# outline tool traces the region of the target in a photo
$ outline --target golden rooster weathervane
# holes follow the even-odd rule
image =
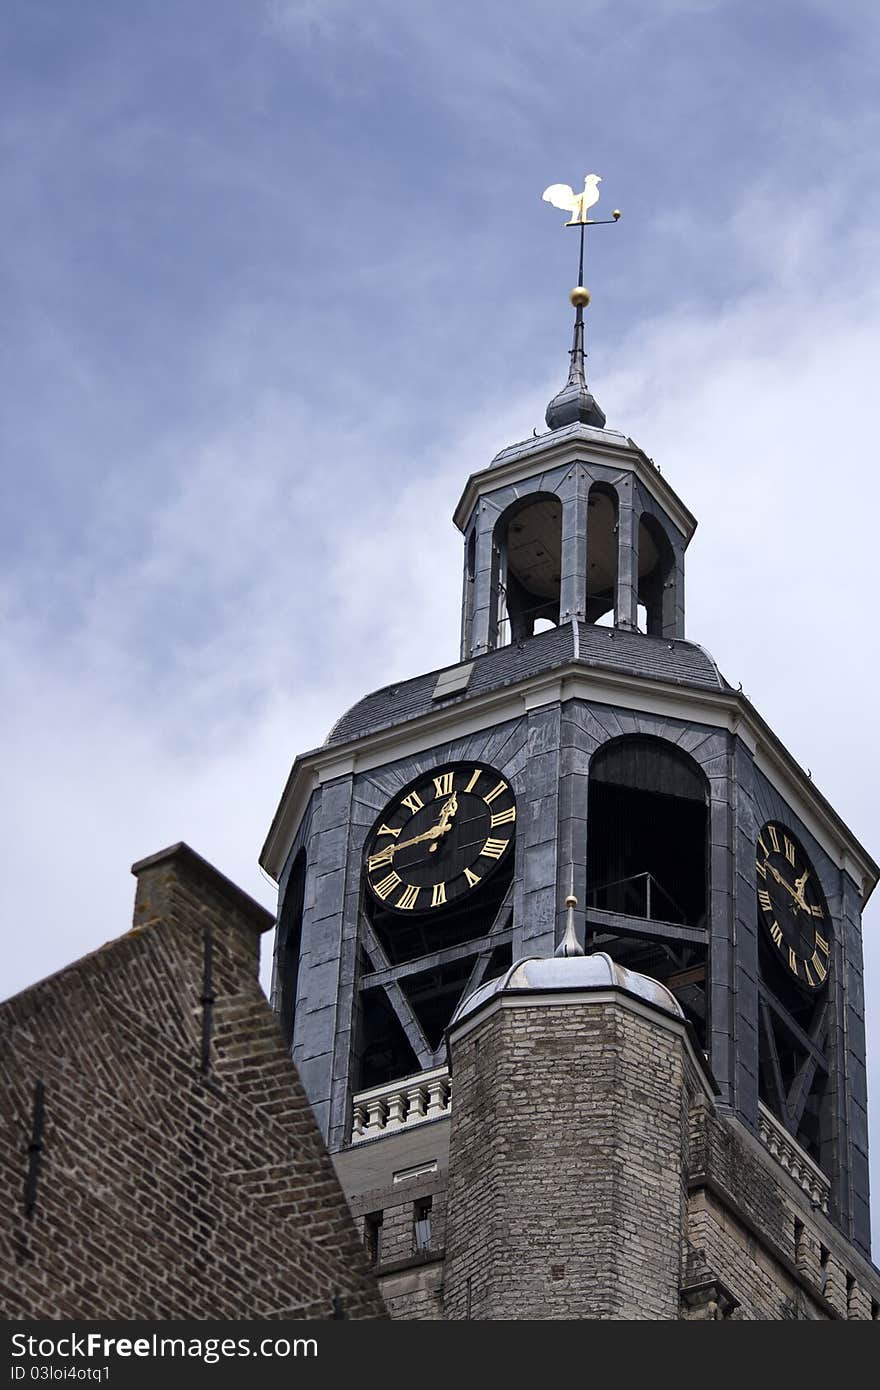
[[[560,209],[572,212],[572,216],[566,226],[586,224],[588,211],[598,200],[600,196],[598,185],[602,180],[601,176],[594,174],[587,174],[584,180],[584,191],[577,195],[571,186],[562,184],[554,184],[549,186],[542,195],[543,200]],[[618,211],[615,216],[615,221],[620,215]]]
[[[605,416],[586,384],[583,311],[590,303],[591,296],[583,281],[585,227],[619,222],[621,215],[619,208],[614,210],[610,219],[591,219],[587,214],[598,200],[601,176],[589,173],[585,176],[583,193],[576,193],[570,185],[554,184],[546,188],[542,196],[543,200],[572,214],[566,225],[578,227],[580,235],[578,283],[568,296],[576,311],[568,380],[564,388],[548,405],[545,419],[552,430],[577,422],[601,428],[605,427]]]
[[[583,290],[583,271],[584,231],[587,226],[598,225],[606,225],[618,222],[621,216],[619,208],[614,210],[610,219],[592,219],[587,216],[590,209],[598,202],[600,195],[598,186],[602,179],[600,175],[592,173],[584,177],[584,190],[577,194],[571,186],[559,183],[548,186],[542,194],[542,199],[555,207],[573,214],[565,226],[577,226],[580,230],[580,250],[578,288]]]

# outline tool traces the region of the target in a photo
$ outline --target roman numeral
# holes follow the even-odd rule
[[[774,920],[770,929],[771,935],[777,947],[781,949],[783,937],[782,931],[777,921]]]
[[[401,877],[396,871],[392,871],[389,875],[380,882],[373,885],[374,890],[381,899],[385,900],[389,897],[391,893],[402,881]]]
[[[817,905],[810,906],[810,911],[813,916],[821,919],[825,916],[821,907]]]
[[[803,965],[807,982],[813,987],[816,983],[811,976],[808,962],[804,960]]]
[[[769,857],[770,852],[767,848],[759,834],[758,840],[758,844],[764,856],[765,860]]]
[[[822,950],[825,954],[825,955],[830,957],[830,944],[816,931],[815,937],[815,941],[817,948]]]
[[[784,848],[785,856],[789,863],[794,867],[796,860],[796,853],[794,844],[787,835],[784,835]]]
[[[780,846],[777,831],[775,827],[771,825],[768,825],[767,830],[773,847],[773,851],[777,853],[780,851]]]
[[[390,835],[396,838],[401,834],[401,828],[393,828],[388,826],[383,823],[377,831],[375,835]]]
[[[423,808],[424,803],[415,791],[403,799],[403,804],[409,808],[412,814]]]
[[[432,907],[445,904],[447,900],[446,895],[446,887],[444,882],[433,885],[432,902]]]
[[[484,844],[480,852],[481,856],[491,857],[495,859],[499,859],[509,844],[509,840],[501,840],[489,837]]]
[[[490,804],[495,799],[508,789],[508,784],[502,780],[498,782],[496,786],[487,794],[483,798],[486,804]]]
[[[756,859],[756,868],[759,875],[765,880],[767,879],[767,872],[766,863]]]
[[[482,773],[482,769],[475,769],[472,775],[464,790],[469,793],[472,792]]]
[[[789,947],[789,967],[796,976],[798,975],[798,959],[793,949]]]
[[[502,812],[492,814],[490,823],[491,829],[502,824],[515,822],[516,816],[516,811],[514,807],[511,807]]]
[[[418,887],[411,885],[407,885],[404,892],[396,902],[395,906],[402,909],[413,909],[420,891]]]
[[[824,982],[827,975],[827,963],[823,962],[819,956],[818,951],[814,951],[811,962],[820,982]]]
[[[481,881],[481,878],[472,872],[470,868],[464,868],[464,874],[471,888]]]
[[[377,868],[392,862],[394,851],[394,846],[390,845],[379,852],[369,857],[368,862],[368,867],[371,872]]]
[[[758,890],[758,896],[759,902],[764,911],[768,912],[772,911],[772,905],[769,893],[767,890],[760,889],[762,890]]]
[[[437,798],[443,797],[447,797],[452,793],[454,772],[450,771],[433,778]]]

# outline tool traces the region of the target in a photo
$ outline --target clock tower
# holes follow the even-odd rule
[[[839,1270],[850,1306],[877,1308],[870,1254],[861,913],[879,868],[743,693],[728,684],[707,649],[685,635],[685,555],[697,521],[646,453],[625,434],[608,428],[584,374],[583,311],[590,298],[579,284],[568,381],[547,408],[547,433],[507,447],[466,481],[453,518],[464,540],[460,659],[368,694],[338,719],[323,745],[296,758],[260,859],[280,887],[273,1004],[395,1316],[528,1316],[527,1311],[471,1313],[471,1283],[444,1274],[447,1219],[461,1254],[468,1183],[454,1167],[491,1108],[495,1125],[511,1124],[516,1105],[489,1107],[465,1063],[460,1093],[454,1057],[456,1027],[473,1026],[475,1000],[509,1001],[526,962],[556,962],[566,940],[581,957],[578,998],[600,987],[674,1020],[720,1144],[735,1144],[786,1217],[784,1254],[780,1211],[747,1220],[728,1192],[726,1211],[780,1260],[777,1303],[764,1305],[735,1262],[703,1258],[687,1214],[676,1238],[675,1316],[862,1316],[834,1313],[828,1269]],[[529,994],[548,1005],[569,984],[531,967]],[[574,1091],[589,1087],[597,1058],[564,1053]],[[701,1180],[693,1157],[673,1188],[693,1193]],[[527,1091],[532,1073],[511,1063],[512,1084]],[[619,1161],[625,1165],[651,1157],[632,1146]],[[560,1194],[559,1230],[576,1185]]]

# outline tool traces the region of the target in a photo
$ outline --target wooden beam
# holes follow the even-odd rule
[[[380,970],[390,968],[390,962],[371,924],[365,914],[361,912],[359,925],[362,944],[373,962],[378,964]]]
[[[706,975],[706,965],[702,965],[668,976],[663,982],[669,990],[673,990],[697,983],[705,983]]]
[[[799,1127],[817,1070],[816,1057],[808,1052],[798,1070],[788,1096],[788,1107],[795,1129]],[[826,1041],[828,1010],[827,999],[817,1012],[809,1031],[812,1041],[821,1049]]]
[[[762,1003],[766,1004],[796,1042],[816,1060],[817,1064],[822,1071],[827,1073],[829,1068],[827,1059],[811,1037],[792,1017],[773,995],[759,985],[759,998]]]
[[[500,933],[506,928],[508,917],[512,910],[514,886],[514,881],[512,878],[489,931],[490,936]]]
[[[459,997],[458,1005],[478,988],[482,983],[493,952],[490,948],[480,954],[475,961],[466,983]],[[440,1065],[446,1058],[446,1045],[444,1036],[434,1054],[434,1065]]]
[[[402,989],[396,981],[391,981],[385,988],[386,996],[423,1070],[429,1070],[434,1064],[434,1054]]]
[[[433,1052],[404,993],[393,974],[384,985],[386,996],[422,1069],[427,1070],[433,1066]],[[368,919],[361,913],[360,924],[361,940],[370,957],[384,966],[382,974],[392,970],[385,952]]]
[[[384,987],[392,980],[398,980],[484,952],[512,940],[512,929],[482,937],[395,965],[386,964],[384,968],[365,974],[360,978],[358,988],[362,990],[367,988]]]
[[[787,1130],[793,1133],[791,1116],[789,1111],[787,1094],[782,1073],[776,1042],[772,1017],[766,1002],[763,998],[760,1002],[760,1019],[765,1041],[780,1119]]]
[[[585,913],[586,931],[610,933],[614,935],[628,935],[674,943],[684,943],[708,945],[708,931],[704,928],[683,926],[592,908],[588,908]]]

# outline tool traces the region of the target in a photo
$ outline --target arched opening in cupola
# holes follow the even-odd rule
[[[476,526],[473,526],[467,541],[465,552],[465,566],[463,603],[464,625],[464,648],[467,652],[470,646],[474,609],[474,589],[476,574]]]
[[[672,582],[675,559],[673,548],[661,524],[651,514],[643,514],[639,523],[638,570],[638,603],[644,606],[647,635],[662,636],[664,629],[664,596],[668,587]]]
[[[591,486],[588,497],[587,524],[587,581],[586,614],[588,622],[610,625],[614,624],[618,567],[618,500],[616,491],[611,485],[599,482]]]
[[[497,564],[497,645],[501,646],[533,636],[536,631],[558,625],[560,613],[562,537],[562,503],[556,495],[539,493],[523,498],[505,511],[496,525],[494,535]]]

